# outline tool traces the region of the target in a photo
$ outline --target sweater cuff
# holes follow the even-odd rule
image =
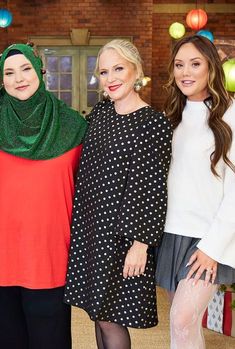
[[[235,268],[235,223],[221,220],[218,217],[207,234],[205,234],[198,244],[197,247],[210,257],[219,263],[231,266],[233,268]]]

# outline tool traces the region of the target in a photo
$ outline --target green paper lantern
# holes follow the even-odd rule
[[[174,38],[174,39],[178,39],[184,36],[185,32],[185,28],[183,24],[176,22],[172,24],[171,25],[169,28],[169,32],[170,36]]]
[[[235,59],[230,59],[224,63],[223,64],[223,68],[225,76],[225,87],[227,91],[231,92],[235,92]]]

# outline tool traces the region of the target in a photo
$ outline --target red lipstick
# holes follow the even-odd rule
[[[115,91],[123,84],[119,84],[117,85],[113,85],[108,87],[111,92]]]

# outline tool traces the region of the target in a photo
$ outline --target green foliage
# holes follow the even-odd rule
[[[232,285],[230,286],[232,290],[232,292],[235,292],[235,283],[232,283],[234,284],[230,284]]]
[[[227,286],[225,284],[221,284],[219,288],[220,291],[225,292],[227,290]]]
[[[230,285],[221,284],[219,288],[219,290],[223,292],[227,291],[228,286],[229,287],[229,291],[233,293],[235,293],[235,283],[234,283]],[[231,304],[232,311],[233,310],[235,310],[235,300],[233,300]]]

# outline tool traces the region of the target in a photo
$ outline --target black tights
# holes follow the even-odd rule
[[[129,333],[127,327],[111,322],[101,321],[96,321],[95,323],[96,339],[98,349],[131,349],[131,342]]]
[[[17,286],[11,286],[7,287],[0,287],[0,349],[71,349],[70,312],[70,306],[63,304],[64,287],[60,287],[52,289],[39,289],[41,290],[28,289]]]

